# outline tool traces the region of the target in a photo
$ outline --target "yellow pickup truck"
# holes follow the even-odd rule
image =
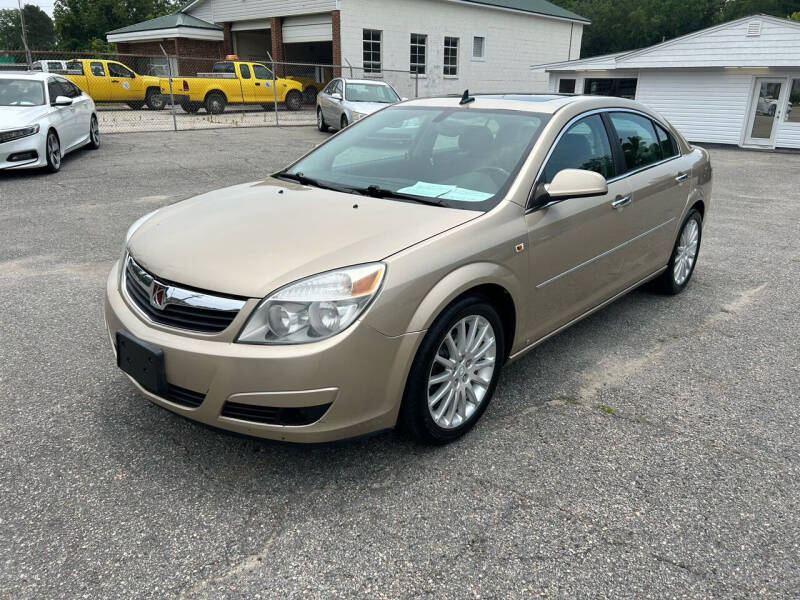
[[[209,114],[221,114],[228,104],[259,104],[265,108],[270,108],[277,97],[277,101],[283,103],[288,110],[301,110],[303,101],[303,87],[301,83],[285,78],[273,78],[272,72],[262,63],[234,60],[227,60],[214,63],[211,73],[199,73],[193,77],[173,77],[172,82],[172,91],[176,100],[186,112],[195,113],[204,107]],[[160,78],[160,93],[166,98],[170,94],[169,78]]]
[[[141,109],[145,104],[152,110],[162,110],[166,104],[166,99],[161,95],[158,77],[137,74],[121,63],[115,61],[99,59],[78,59],[68,61],[63,76],[70,80],[92,97],[95,102],[123,102],[133,109]]]

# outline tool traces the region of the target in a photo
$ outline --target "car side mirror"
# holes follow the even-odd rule
[[[69,97],[63,96],[57,96],[52,103],[53,106],[69,106],[73,104],[73,99]]]
[[[339,92],[335,92],[331,94],[331,98],[340,101],[342,100],[342,96]]]
[[[569,198],[580,198],[604,195],[608,193],[608,187],[606,179],[598,173],[591,171],[579,169],[563,169],[556,174],[551,183],[545,185],[544,190],[552,200],[557,201]]]

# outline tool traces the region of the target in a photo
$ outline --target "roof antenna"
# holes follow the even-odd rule
[[[470,96],[469,93],[469,89],[465,90],[459,103],[461,105],[469,104],[470,103],[475,101],[475,98]]]

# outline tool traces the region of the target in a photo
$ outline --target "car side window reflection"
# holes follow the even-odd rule
[[[90,65],[91,72],[93,76],[101,77],[105,77],[105,72],[102,63],[98,62],[92,62]]]
[[[653,122],[647,118],[637,114],[616,112],[610,114],[610,118],[617,133],[623,153],[627,172],[661,161],[663,157],[661,147],[655,133]]]
[[[582,169],[599,173],[608,179],[614,176],[614,163],[610,144],[602,118],[598,115],[591,115],[576,122],[567,129],[555,146],[544,170],[543,183],[550,183],[557,173],[564,169]]]
[[[677,148],[677,144],[673,136],[657,123],[654,123],[661,148],[663,158],[670,158],[678,155],[679,153]]]

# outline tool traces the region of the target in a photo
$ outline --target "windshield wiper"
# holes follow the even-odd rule
[[[377,185],[371,185],[364,188],[351,188],[353,192],[362,194],[378,198],[388,198],[406,200],[431,205],[449,207],[449,205],[443,201],[432,197],[425,197],[414,195],[401,193],[388,189],[382,188]]]
[[[346,186],[341,186],[325,182],[305,176],[302,172],[294,173],[282,172],[275,175],[273,177],[280,179],[295,181],[301,184],[336,191],[347,193],[359,193],[358,191]]]

